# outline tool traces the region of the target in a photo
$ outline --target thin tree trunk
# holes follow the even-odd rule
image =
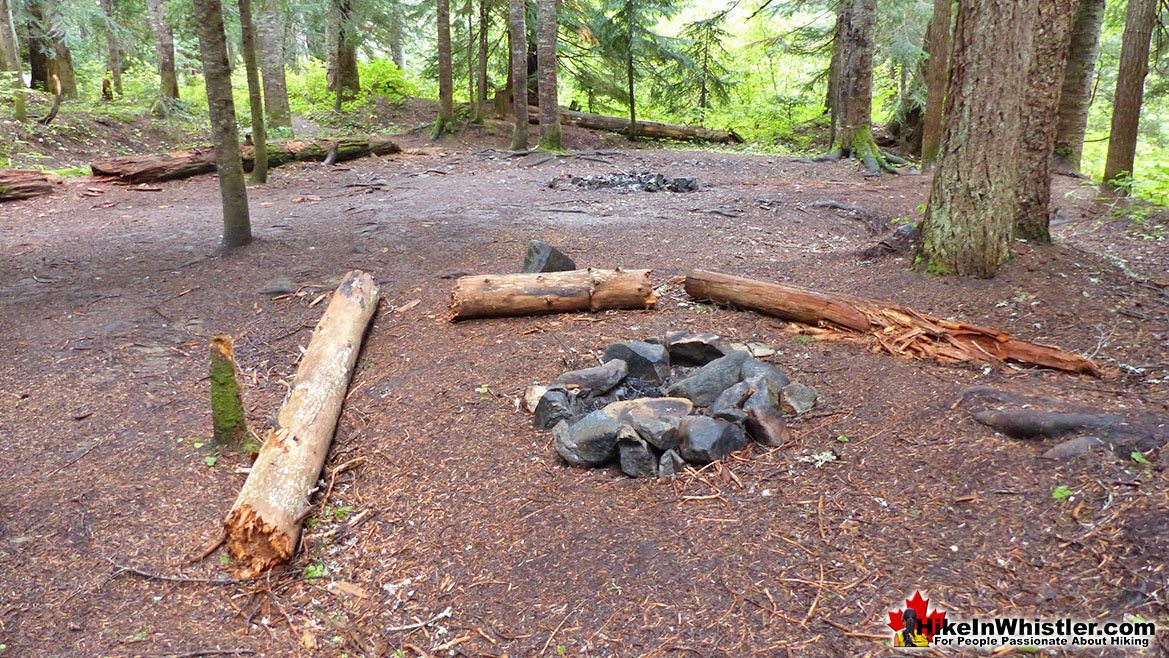
[[[259,63],[261,69],[263,88],[263,99],[267,126],[273,129],[286,129],[291,132],[292,124],[287,89],[285,69],[285,28],[284,19],[275,0],[261,0],[257,7],[257,14],[255,18]]]
[[[115,23],[112,6],[112,0],[100,0],[100,4],[105,20],[104,29],[107,45],[107,67],[111,74],[114,91],[119,97],[123,95],[121,58],[120,48],[114,31]]]
[[[471,121],[478,123],[480,110],[476,104],[475,83],[476,79],[475,58],[476,37],[474,30],[474,9],[473,0],[466,0],[465,6],[467,34],[466,41],[466,57],[465,61],[467,74],[469,115]]]
[[[478,53],[477,73],[478,77],[478,104],[480,108],[480,117],[488,97],[487,90],[488,83],[487,76],[488,44],[488,31],[489,27],[487,5],[486,0],[479,0],[478,7],[479,12]]]
[[[29,19],[27,24],[28,40],[28,53],[30,69],[29,88],[44,91],[50,91],[51,65],[50,53],[53,49],[52,41],[47,32],[49,24],[48,15],[41,0],[29,0],[25,6]]]
[[[389,34],[391,57],[393,62],[400,70],[404,70],[405,64],[403,37],[403,23],[401,3],[402,0],[391,0],[389,11],[390,13],[390,27]]]
[[[154,38],[157,63],[160,77],[160,96],[165,99],[179,99],[179,94],[177,76],[175,66],[175,57],[173,31],[166,14],[167,8],[166,0],[147,0],[147,5]]]
[[[212,132],[216,155],[216,163],[222,200],[224,229],[223,246],[229,249],[246,245],[252,240],[247,196],[240,153],[224,24],[220,0],[196,0],[194,4],[194,16],[198,29],[200,52],[204,73]]]
[[[1089,110],[1092,94],[1093,80],[1100,33],[1105,11],[1105,0],[1081,0],[1074,22],[1068,50],[1068,58],[1057,116],[1056,136],[1054,150],[1058,165],[1076,171],[1080,169]]]
[[[556,151],[562,149],[557,90],[557,71],[558,63],[556,54],[558,30],[558,0],[538,0],[537,10],[538,14],[537,43],[540,125],[540,149]]]
[[[921,158],[923,170],[929,170],[934,167],[941,141],[943,111],[949,79],[949,68],[951,44],[950,31],[952,0],[934,0],[934,13],[927,31],[927,44],[928,60],[926,76],[926,100],[922,126],[922,149]]]
[[[255,184],[263,184],[267,182],[268,167],[263,103],[259,69],[257,61],[256,40],[250,0],[238,0],[239,17],[241,28],[241,48],[245,67],[249,96],[249,107],[255,156],[250,181]]]
[[[872,104],[872,85],[876,0],[844,0],[838,36],[840,42],[838,115],[840,126],[835,149],[843,156],[862,161],[871,175],[878,175],[882,169],[891,170],[876,144],[872,132],[871,110]]]
[[[628,136],[629,140],[636,140],[638,135],[636,117],[635,72],[634,52],[635,44],[635,27],[633,23],[633,11],[630,3],[626,2],[626,13],[627,23],[626,27],[628,38],[626,46],[626,58],[627,90],[629,98],[629,110],[630,120]]]
[[[439,67],[439,96],[440,106],[439,113],[431,134],[432,139],[436,139],[443,134],[453,129],[453,93],[452,50],[450,23],[449,0],[437,0],[438,63]]]
[[[1022,95],[1018,92],[1025,84],[1033,26],[1037,12],[1037,0],[974,0],[960,3],[955,27],[950,90],[946,104],[941,151],[922,227],[921,266],[930,273],[992,277],[1009,257],[1017,207],[1015,160],[1020,143]]]
[[[1119,192],[1128,192],[1131,186],[1145,78],[1147,74],[1151,33],[1155,24],[1158,0],[1129,0],[1111,124],[1110,138],[1103,180],[1106,188]]]
[[[829,146],[835,146],[838,134],[840,111],[840,78],[841,42],[840,31],[843,6],[838,3],[831,47],[831,56],[829,65],[825,104],[830,123],[829,128]]]
[[[12,12],[11,0],[0,0],[0,67],[8,80],[0,84],[13,87],[14,119],[19,122],[27,121],[27,114],[26,103],[19,50]]]
[[[524,0],[508,0],[509,20],[510,81],[512,98],[513,130],[510,147],[514,152],[528,149],[527,84],[527,51],[526,8]]]
[[[1016,236],[1041,243],[1050,243],[1050,199],[1052,155],[1055,141],[1056,123],[1051,120],[1058,110],[1061,90],[1065,72],[1071,28],[1078,0],[1042,0],[1039,5],[1023,109],[1022,139],[1016,162],[1018,170],[1018,203]]]
[[[330,89],[335,95],[335,106],[339,110],[340,101],[344,98],[354,96],[361,90],[356,60],[356,47],[353,27],[351,24],[352,0],[332,0],[333,12],[332,16],[331,45],[327,70],[327,83]]]

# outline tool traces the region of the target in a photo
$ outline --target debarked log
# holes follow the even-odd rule
[[[614,270],[586,269],[558,272],[520,274],[464,276],[458,279],[451,293],[452,321],[481,318],[624,309],[655,309],[658,297],[653,287],[650,270]]]
[[[215,171],[215,154],[213,146],[160,154],[109,158],[89,164],[94,175],[119,178],[131,183],[145,183],[183,178]],[[355,137],[336,140],[292,140],[267,144],[268,167],[275,167],[295,161],[324,162],[334,148],[337,153],[332,162],[350,160],[372,155],[386,155],[400,152],[400,147],[392,140],[382,137]],[[241,156],[245,170],[251,170],[254,161],[252,145],[241,145]]]
[[[302,522],[310,508],[309,501],[325,461],[366,328],[378,305],[378,286],[369,274],[354,270],[344,277],[316,328],[298,368],[293,385],[277,417],[279,427],[271,433],[261,449],[249,475],[224,523],[227,547],[242,577],[252,577],[290,559],[295,552]]]
[[[685,283],[686,292],[695,299],[731,304],[788,320],[825,328],[829,331],[859,334],[872,342],[874,349],[892,354],[950,362],[989,362],[1012,361],[1070,372],[1102,376],[1107,372],[1094,361],[1053,346],[1020,340],[1001,330],[933,317],[905,307],[837,294],[830,294],[798,287],[759,281],[721,273],[698,270],[688,273]]]

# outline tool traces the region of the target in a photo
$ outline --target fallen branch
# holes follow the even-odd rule
[[[237,561],[240,575],[253,576],[290,559],[294,554],[303,521],[310,509],[309,498],[324,464],[367,326],[378,305],[378,287],[369,274],[355,271],[345,276],[317,327],[297,371],[293,387],[277,417],[279,429],[271,434],[263,446],[242,489],[224,523],[229,553]]]
[[[161,154],[111,158],[90,163],[94,176],[116,177],[131,183],[153,182],[183,178],[215,171],[215,154],[212,146]],[[376,137],[357,137],[337,140],[286,141],[269,143],[266,147],[269,167],[275,167],[295,161],[327,161],[331,156],[332,163],[374,155],[386,155],[400,152],[399,146],[389,139]],[[244,169],[250,171],[253,164],[254,145],[240,145]]]
[[[445,610],[424,621],[406,625],[390,627],[385,628],[385,632],[401,632],[417,630],[435,623],[440,620],[451,616],[452,612],[452,608],[448,606]]]
[[[1012,361],[1070,372],[1104,376],[1105,370],[1091,360],[1054,347],[1016,339],[1001,330],[932,317],[908,308],[840,295],[831,295],[802,288],[758,281],[716,272],[694,271],[686,275],[685,291],[695,299],[726,303],[809,325],[820,326],[847,336],[855,333],[864,334],[872,343],[873,349],[896,355],[947,362],[990,362]]]
[[[655,309],[658,297],[653,288],[650,270],[610,270],[588,269],[569,271],[521,274],[464,276],[457,280],[451,294],[452,321],[482,318],[621,309]]]

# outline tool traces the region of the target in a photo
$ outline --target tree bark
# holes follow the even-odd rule
[[[34,0],[28,4],[29,13],[39,25],[30,26],[30,60],[34,51],[47,57],[43,64],[35,69],[31,86],[51,93],[55,87],[51,82],[56,75],[61,85],[61,90],[65,97],[72,99],[77,97],[76,78],[71,51],[65,41],[65,35],[60,26],[60,18],[55,0]]]
[[[157,63],[160,79],[160,96],[164,99],[179,99],[179,94],[177,76],[175,66],[175,56],[173,31],[167,16],[167,0],[147,0],[147,6],[154,39]]]
[[[690,126],[649,121],[638,121],[637,133],[642,136],[659,139],[721,143],[742,143],[742,138],[734,132],[707,128],[700,126]],[[629,134],[629,122],[627,118],[593,114],[570,110],[559,109],[559,123],[595,130],[601,130],[625,134]],[[529,106],[529,123],[539,123],[542,109]]]
[[[653,288],[650,270],[601,270],[589,269],[560,272],[522,274],[465,276],[458,279],[451,295],[452,321],[508,316],[520,316],[620,309],[650,309],[655,307],[658,297]]]
[[[285,59],[285,42],[286,38],[284,18],[276,0],[261,0],[257,8],[257,14],[255,18],[259,62],[263,87],[263,101],[266,117],[266,125],[274,129],[285,129],[291,137],[292,122],[286,82]]]
[[[487,0],[479,0],[478,5],[479,14],[477,75],[478,79],[477,99],[480,115],[484,112],[488,96],[487,90],[488,82],[487,72],[488,52],[488,32],[489,26]]]
[[[49,22],[48,17],[42,2],[38,0],[28,0],[24,5],[29,18],[27,23],[28,43],[28,54],[30,69],[29,88],[44,91],[49,91],[51,53],[53,49],[53,44],[47,33]]]
[[[338,106],[341,99],[354,96],[361,90],[356,59],[356,39],[352,24],[352,0],[331,0],[332,11],[329,57],[327,68],[327,84],[335,96]]]
[[[403,20],[401,4],[402,0],[391,0],[389,9],[390,21],[389,39],[390,43],[391,58],[394,63],[399,69],[404,71],[405,67],[405,59],[403,37]]]
[[[90,166],[95,176],[115,177],[130,183],[145,183],[184,178],[215,171],[215,147],[208,146],[204,148],[153,155],[118,157],[91,162]],[[387,139],[374,137],[331,140],[273,142],[267,144],[267,158],[269,167],[275,167],[292,162],[322,162],[333,152],[335,163],[372,155],[380,156],[400,152],[399,145]],[[249,171],[253,165],[253,146],[244,145],[240,150],[243,168]]]
[[[922,125],[922,146],[921,159],[923,171],[932,170],[936,161],[941,141],[943,111],[949,79],[949,70],[951,43],[950,31],[952,0],[934,0],[934,12],[927,31],[927,47],[928,59],[926,75],[926,102]]]
[[[874,28],[877,0],[843,0],[837,39],[840,47],[836,106],[840,125],[834,150],[846,157],[852,157],[863,163],[870,175],[877,175],[883,170],[892,171],[873,138],[871,117],[874,40]]]
[[[252,241],[247,194],[244,179],[232,92],[231,73],[228,61],[226,37],[220,0],[194,0],[194,16],[198,29],[200,52],[204,74],[216,163],[222,202],[224,231],[223,244],[227,250],[243,246]]]
[[[539,101],[540,149],[558,151],[562,149],[557,88],[557,40],[559,24],[558,17],[558,0],[538,0],[537,10],[538,14],[537,42]]]
[[[431,134],[432,139],[436,139],[445,133],[453,130],[453,83],[452,60],[452,46],[450,28],[449,0],[437,0],[438,63],[439,67],[439,100],[440,109]]]
[[[1109,145],[1103,179],[1105,187],[1113,191],[1127,193],[1131,186],[1145,78],[1147,74],[1151,33],[1155,25],[1158,0],[1129,0],[1111,124]]]
[[[40,172],[24,170],[0,170],[0,202],[25,199],[52,193],[54,182],[53,176]]]
[[[1017,209],[1015,160],[1020,141],[1022,96],[1031,46],[1031,34],[1037,10],[1037,0],[979,0],[960,4],[954,34],[951,82],[946,104],[941,152],[921,230],[922,240],[919,264],[931,273],[992,277],[1009,257]]]
[[[252,577],[288,560],[294,555],[303,519],[310,508],[310,498],[327,456],[361,347],[364,333],[378,306],[379,288],[370,275],[356,271],[349,273],[338,288],[318,325],[298,367],[293,386],[277,418],[279,427],[265,442],[224,524],[228,551],[237,563],[240,577]]]
[[[237,378],[237,372],[232,339],[229,335],[216,335],[211,338],[209,351],[210,355],[209,376],[211,392],[211,406],[213,426],[213,439],[215,443],[226,446],[237,447],[242,445],[247,431],[246,415]]]
[[[626,45],[626,80],[629,103],[629,120],[627,137],[631,140],[636,140],[639,133],[638,129],[636,108],[635,67],[634,53],[635,43],[635,27],[633,23],[633,11],[631,3],[627,0],[625,4],[625,12],[627,21],[626,28],[628,36],[628,41]]]
[[[255,184],[263,184],[267,182],[268,168],[266,142],[266,133],[259,67],[258,68],[256,39],[251,6],[251,0],[237,0],[241,30],[241,49],[244,61],[249,95],[249,104],[254,152],[251,174],[251,182]]]
[[[0,68],[4,73],[4,79],[0,79],[0,86],[11,87],[14,107],[14,119],[19,122],[27,121],[27,112],[22,73],[22,66],[12,10],[11,0],[0,0]]]
[[[1040,0],[1039,4],[1023,107],[1021,142],[1016,161],[1018,181],[1018,207],[1015,233],[1017,237],[1045,244],[1051,242],[1050,227],[1051,168],[1057,123],[1051,119],[1057,113],[1065,72],[1071,29],[1078,0]]]
[[[107,67],[111,74],[114,93],[119,97],[123,95],[121,56],[121,50],[114,31],[115,21],[112,6],[112,0],[100,0],[100,4],[105,20],[104,29],[107,45]]]
[[[514,120],[510,148],[514,151],[526,150],[528,146],[527,54],[526,50],[527,40],[525,0],[508,0],[509,18],[510,87],[512,99],[512,111]]]
[[[1054,148],[1058,166],[1075,171],[1080,169],[1091,98],[1099,38],[1105,11],[1105,0],[1081,0],[1074,22],[1068,52],[1068,57],[1057,116],[1056,140]]]
[[[830,331],[840,327],[847,332],[859,332],[872,342],[874,348],[895,355],[932,359],[944,362],[984,362],[1013,361],[1071,372],[1101,376],[1105,371],[1095,362],[1050,346],[1019,340],[1000,330],[936,318],[909,308],[843,295],[827,294],[803,288],[754,280],[722,273],[698,270],[690,272],[686,277],[685,290],[692,298],[730,304],[801,323],[824,328]]]

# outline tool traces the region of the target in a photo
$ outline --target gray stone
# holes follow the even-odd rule
[[[705,407],[711,406],[722,392],[739,381],[742,365],[749,356],[746,352],[734,352],[713,361],[693,372],[686,378],[674,383],[665,390],[668,395],[690,399],[696,406]]]
[[[539,401],[548,390],[549,386],[539,385],[530,385],[525,391],[523,399],[523,407],[529,413],[534,413]]]
[[[680,422],[692,412],[693,406],[690,401],[682,398],[639,398],[631,400],[612,403],[604,408],[604,412],[614,419],[617,423],[627,425],[634,429],[641,438],[660,450],[666,450],[676,448],[679,442],[677,429]]]
[[[562,420],[570,420],[574,414],[568,392],[562,387],[550,387],[541,397],[534,410],[534,426],[540,429],[550,429]]]
[[[694,366],[702,366],[725,355],[726,351],[720,345],[724,342],[719,336],[707,333],[699,334],[684,332],[677,332],[666,336],[666,345],[669,352],[671,365]]]
[[[687,417],[679,426],[680,443],[678,452],[683,458],[692,463],[705,464],[722,459],[734,451],[745,447],[748,441],[743,428],[724,420],[696,415]]]
[[[603,354],[602,361],[607,362],[617,358],[626,362],[629,376],[654,383],[662,383],[669,375],[669,354],[664,346],[641,341],[626,341],[609,345]]]
[[[787,413],[798,415],[807,412],[813,408],[817,400],[817,395],[815,390],[797,382],[793,382],[784,387],[781,392],[782,409]]]
[[[658,464],[658,476],[664,478],[672,478],[678,473],[683,472],[686,467],[686,461],[674,450],[668,450],[661,455]]]
[[[732,423],[744,424],[748,417],[748,412],[741,408],[733,407],[728,407],[715,412],[708,412],[713,417],[725,420]]]
[[[790,383],[788,375],[780,368],[772,364],[754,359],[744,361],[741,371],[741,378],[745,381],[755,379],[761,379],[767,382],[771,388],[778,392]]]
[[[763,445],[770,447],[776,447],[785,444],[791,437],[785,421],[778,408],[771,406],[747,407],[744,425],[750,438]]]
[[[279,276],[264,284],[261,288],[257,289],[257,294],[270,295],[278,295],[295,293],[298,288],[287,276]]]
[[[629,370],[626,362],[620,359],[614,359],[599,366],[566,372],[557,377],[554,383],[566,386],[576,386],[582,389],[587,389],[595,396],[604,394],[611,390],[627,376]]]
[[[728,412],[741,411],[744,403],[753,393],[751,385],[747,382],[738,382],[722,391],[708,409],[709,416],[720,417]]]
[[[575,466],[600,466],[612,460],[616,453],[620,426],[609,416],[599,410],[585,416],[574,424],[569,425],[568,421],[562,421],[553,428],[554,446],[557,453],[568,463]]]
[[[530,240],[521,271],[527,273],[569,271],[577,269],[573,260],[554,247],[540,240]]]
[[[619,462],[621,471],[631,477],[656,477],[658,469],[658,460],[651,451],[648,444],[642,439],[634,429],[628,426],[622,426],[618,438]]]

